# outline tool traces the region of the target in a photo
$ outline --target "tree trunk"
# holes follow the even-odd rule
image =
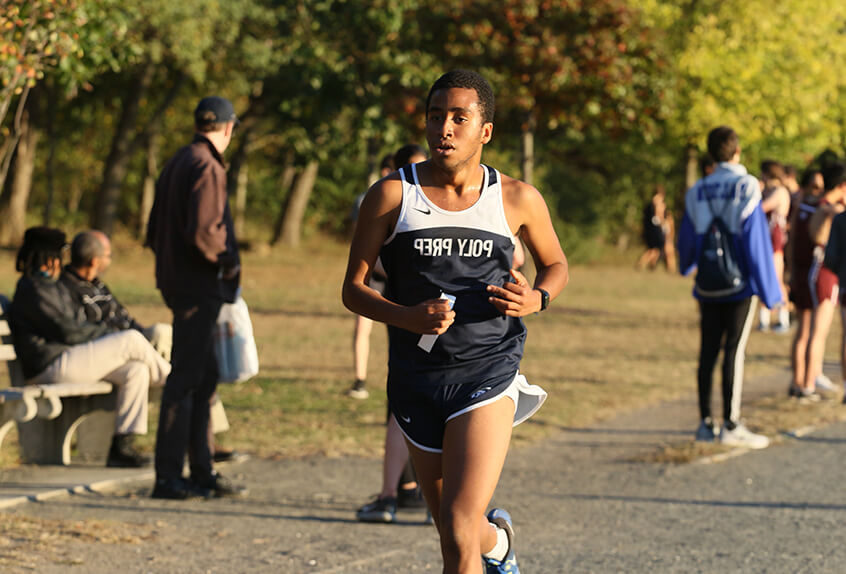
[[[299,245],[301,237],[302,223],[306,208],[318,174],[319,162],[311,160],[297,177],[289,194],[283,210],[282,222],[279,240],[282,244],[291,247],[295,247]]]
[[[245,217],[248,182],[248,165],[245,160],[241,165],[238,174],[236,182],[234,223],[237,238],[244,238],[246,228]]]
[[[91,223],[92,228],[101,230],[108,235],[112,233],[116,217],[121,186],[126,174],[130,160],[141,101],[145,97],[153,78],[155,69],[152,63],[148,61],[133,79],[123,101],[120,119],[113,138],[110,152],[105,163],[102,183],[98,192],[95,209]]]
[[[368,175],[367,186],[368,188],[380,178],[380,158],[378,154],[379,150],[378,142],[376,138],[372,137],[368,139],[366,149],[367,147],[367,155]]]
[[[533,186],[534,156],[534,135],[536,128],[535,110],[531,110],[527,113],[526,120],[522,125],[522,136],[521,140],[522,148],[522,180]]]
[[[27,103],[28,97],[30,93],[30,89],[27,85],[18,100],[12,131],[4,140],[2,145],[0,145],[0,190],[5,189],[5,184],[18,143],[21,137],[22,129],[22,117],[25,110],[28,110]]]
[[[155,196],[155,186],[158,173],[157,160],[159,153],[159,143],[160,139],[157,133],[152,133],[147,143],[147,153],[146,170],[142,190],[142,195],[139,210],[139,217],[137,233],[137,237],[143,240],[146,236],[146,230]]]
[[[294,151],[288,150],[285,157],[283,170],[279,180],[280,197],[284,196],[286,199],[286,205],[296,174],[296,167],[294,161]],[[273,234],[269,245],[275,245],[281,237],[285,214],[285,206],[278,215],[274,224]]]
[[[239,146],[232,158],[229,165],[229,171],[227,175],[227,195],[235,200],[233,215],[236,237],[242,238],[245,230],[245,215],[248,175],[247,156],[249,147],[252,142],[252,130],[250,125],[243,130]]]
[[[685,155],[685,190],[686,190],[693,186],[700,177],[699,174],[699,152],[695,145],[690,143],[686,146]]]
[[[84,189],[78,180],[74,178],[68,184],[68,192],[66,208],[69,214],[78,212],[81,201],[83,195]]]
[[[46,182],[46,199],[43,212],[43,217],[42,222],[44,226],[49,226],[55,197],[55,160],[56,142],[55,125],[56,121],[58,84],[54,79],[49,86],[47,94],[47,126],[48,154],[45,166]]]
[[[36,148],[40,133],[30,122],[29,111],[24,110],[20,127],[20,136],[14,161],[14,173],[9,198],[9,202],[0,209],[0,244],[7,245],[18,245],[22,239],[26,228],[26,214],[28,200],[32,186],[32,177],[36,153]]]

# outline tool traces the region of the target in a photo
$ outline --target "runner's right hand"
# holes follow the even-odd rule
[[[407,307],[407,313],[405,329],[415,333],[424,334],[434,334],[438,335],[444,333],[454,321],[455,316],[455,312],[450,309],[450,301],[443,299],[430,299],[413,306]]]

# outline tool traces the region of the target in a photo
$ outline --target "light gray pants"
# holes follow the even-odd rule
[[[116,434],[143,434],[147,433],[148,391],[150,385],[162,385],[170,372],[171,367],[140,332],[130,329],[71,347],[54,360],[44,371],[28,382],[35,384],[61,383],[88,383],[104,380],[117,385],[117,403]]]

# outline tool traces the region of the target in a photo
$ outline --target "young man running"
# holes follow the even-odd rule
[[[431,88],[427,99],[426,132],[432,160],[405,169],[375,184],[364,198],[343,287],[343,301],[350,310],[388,324],[390,331],[388,390],[390,406],[407,440],[421,486],[439,532],[445,573],[477,574],[482,572],[481,553],[486,573],[519,572],[513,548],[513,530],[508,512],[497,508],[484,515],[504,464],[513,425],[530,416],[546,398],[542,389],[528,384],[518,372],[526,330],[519,317],[545,309],[568,282],[568,266],[542,197],[536,189],[480,163],[483,147],[492,139],[494,99],[490,85],[476,72],[458,70],[442,75]],[[515,234],[519,234],[532,254],[538,273],[533,287],[520,272],[511,271]],[[367,287],[367,279],[379,255],[388,273],[386,296]]]

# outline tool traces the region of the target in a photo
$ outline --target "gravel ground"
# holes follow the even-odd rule
[[[740,453],[721,462],[669,465],[632,462],[635,455],[690,436],[696,425],[695,397],[659,405],[585,429],[560,429],[553,437],[537,445],[516,449],[510,455],[493,503],[508,508],[515,520],[518,556],[522,573],[703,572],[842,572],[846,563],[846,548],[834,542],[846,505],[841,498],[841,449],[846,441],[846,423],[839,423],[759,452]],[[250,460],[224,468],[223,473],[251,488],[247,498],[181,502],[151,500],[149,480],[127,483],[115,490],[82,493],[22,504],[7,510],[5,516],[20,528],[5,529],[0,536],[0,570],[6,572],[79,573],[178,573],[289,572],[296,573],[441,572],[441,564],[435,530],[423,524],[424,512],[401,513],[399,525],[357,524],[353,511],[377,490],[381,469],[374,459],[314,459],[286,461]],[[783,376],[748,384],[747,395],[783,392]],[[45,534],[40,538],[30,533],[40,528]]]

